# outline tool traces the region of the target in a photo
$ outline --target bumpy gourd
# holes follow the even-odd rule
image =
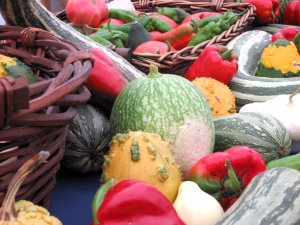
[[[260,63],[259,63],[257,72],[257,76],[261,77],[276,78],[286,78],[300,76],[299,68],[293,63],[300,63],[300,57],[298,53],[297,49],[294,43],[283,38],[279,38],[278,40],[270,44],[263,50]]]
[[[34,74],[30,68],[25,64],[16,58],[14,57],[10,57],[3,55],[0,54],[0,77],[7,75],[8,75],[16,79],[22,76],[26,76],[30,84],[35,83],[39,80],[34,76]]]
[[[192,83],[200,90],[207,100],[211,108],[212,115],[215,116],[222,116],[231,114],[236,113],[236,109],[235,98],[228,86],[212,78],[200,77],[202,78],[196,78]]]
[[[103,165],[103,171],[101,179],[101,182],[105,183],[111,178],[115,179],[117,183],[126,179],[135,179],[144,181],[152,185],[157,188],[173,203],[177,195],[178,189],[182,181],[182,174],[180,168],[176,162],[168,143],[164,141],[162,141],[160,136],[156,134],[139,131],[130,131],[125,134],[121,134],[119,133],[115,135],[109,145],[110,147],[109,153],[104,157],[105,161]]]

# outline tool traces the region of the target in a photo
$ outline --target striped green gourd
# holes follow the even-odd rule
[[[271,43],[271,36],[268,32],[257,30],[251,30],[253,31],[248,31],[236,37],[226,45],[226,47],[235,51],[239,58],[238,60],[239,68],[236,74],[228,85],[230,89],[235,97],[237,107],[239,107],[249,103],[266,101],[282,94],[291,94],[296,91],[300,84],[300,77],[286,78],[268,78],[255,76],[257,71],[257,67],[260,60],[263,49]]]
[[[214,126],[211,111],[208,103],[202,93],[189,81],[182,77],[170,74],[159,74],[157,66],[151,65],[150,72],[147,77],[139,78],[129,83],[121,92],[114,103],[110,117],[110,123],[112,135],[119,133],[124,133],[128,130],[136,131],[139,130],[146,132],[155,133],[159,134],[163,140],[168,142],[176,160],[177,164],[181,166],[184,173],[197,162],[199,158],[212,152],[214,143]]]
[[[246,146],[255,150],[261,154],[266,162],[289,155],[291,150],[291,140],[287,130],[283,123],[274,117],[268,114],[259,112],[241,112],[243,113],[238,113],[220,117],[214,117],[215,133],[215,141],[214,152],[223,151],[237,145]]]
[[[104,155],[108,154],[109,149],[108,144],[111,140],[109,121],[107,117],[97,108],[89,104],[78,105],[78,110],[77,114],[74,119],[70,122],[67,133],[66,139],[66,143],[64,155],[61,162],[62,166],[70,171],[80,174],[86,174],[101,171],[104,160]]]
[[[220,218],[215,225],[246,225],[250,224],[253,225],[295,225],[300,224],[299,204],[300,198],[300,173],[296,170],[282,167],[278,167],[259,174],[251,180],[238,199]]]

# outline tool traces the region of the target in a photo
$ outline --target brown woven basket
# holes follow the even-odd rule
[[[199,0],[185,1],[181,0],[179,1],[171,0],[173,1],[159,0],[131,0],[137,10],[145,12],[155,12],[158,8],[165,7],[176,7],[184,9],[191,14],[198,11],[207,11],[224,12],[230,9],[235,13],[239,13],[246,10],[248,11],[239,18],[238,21],[227,30],[211,39],[204,42],[196,46],[187,47],[178,51],[169,52],[164,55],[144,53],[133,53],[133,57],[132,64],[140,70],[148,74],[150,64],[154,64],[159,68],[161,72],[176,74],[182,76],[186,70],[201,53],[206,46],[211,45],[225,45],[235,37],[244,32],[245,28],[251,25],[254,19],[256,14],[254,6],[248,3],[237,3],[232,0],[214,0],[207,2]]]
[[[0,78],[0,206],[1,206],[10,181],[12,177],[21,165],[40,151],[49,151],[50,155],[46,163],[42,165],[24,181],[17,194],[16,200],[23,199],[29,200],[48,209],[50,205],[51,193],[56,183],[55,176],[60,167],[60,161],[63,155],[67,128],[69,123],[75,116],[77,112],[77,105],[86,103],[91,95],[83,84],[91,73],[93,61],[89,53],[83,50],[77,45],[58,38],[43,30],[35,28],[23,28],[11,26],[0,26],[0,54],[15,57],[29,66],[39,81],[33,84],[28,84],[27,78],[23,76],[16,79],[6,76]]]

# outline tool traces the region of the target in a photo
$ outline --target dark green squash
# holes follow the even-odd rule
[[[126,43],[126,47],[131,49],[134,51],[139,45],[144,43],[148,41],[152,38],[152,35],[148,32],[144,26],[136,21],[134,21],[131,26],[130,29]]]
[[[68,130],[66,140],[65,152],[63,158],[61,162],[61,166],[75,173],[84,174],[91,173],[101,171],[101,167],[104,161],[104,155],[108,153],[108,144],[111,139],[109,122],[106,116],[98,109],[89,104],[86,104],[78,106],[78,113],[70,124]]]

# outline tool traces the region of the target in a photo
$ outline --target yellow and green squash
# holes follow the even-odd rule
[[[300,63],[300,56],[297,49],[295,45],[292,41],[289,41],[284,38],[281,38],[276,41],[270,44],[264,49],[262,53],[261,60],[258,66],[257,76],[261,77],[276,78],[283,78],[296,77],[300,76],[300,72],[298,68],[294,63]]]
[[[30,84],[38,82],[38,80],[35,76],[33,72],[30,67],[29,67],[24,63],[15,57],[10,57],[0,54],[0,77],[7,75],[12,77],[16,79],[22,76],[26,76]]]

